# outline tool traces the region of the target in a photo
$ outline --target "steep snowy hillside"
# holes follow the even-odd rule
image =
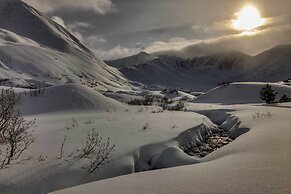
[[[217,53],[206,56],[200,57],[196,57],[191,60],[191,65],[192,63],[194,67],[199,68],[203,68],[211,70],[211,69],[216,68],[220,70],[242,70],[247,69],[247,67],[243,65],[248,62],[251,58],[251,56],[238,52],[220,52],[222,53]]]
[[[128,79],[140,82],[146,85],[159,85],[163,87],[178,87],[196,90],[207,90],[212,88],[223,82],[229,82],[245,80],[246,81],[277,81],[287,79],[291,77],[291,70],[290,66],[291,62],[291,45],[284,45],[273,48],[253,57],[239,52],[223,52],[200,57],[196,57],[192,59],[184,59],[173,56],[160,56],[150,61],[145,60],[137,64],[136,56],[129,57],[124,60],[108,61],[107,63],[118,68],[121,72],[125,74]],[[135,61],[135,64],[128,62],[129,61]]]
[[[280,45],[264,52],[252,58],[252,59],[249,64],[246,65],[254,66],[256,70],[244,78],[245,80],[260,81],[272,81],[285,80],[291,78],[291,45]]]
[[[20,1],[0,0],[0,7],[0,85],[35,88],[53,85],[58,85],[68,83],[77,83],[86,85],[101,90],[130,89],[128,82],[119,71],[114,68],[110,67],[96,57],[72,35],[62,27],[30,6]]]
[[[39,43],[44,46],[50,47],[56,49],[60,51],[65,51],[69,52],[73,48],[90,54],[91,52],[85,47],[73,36],[65,29],[32,7],[19,0],[0,0],[0,27],[13,32],[21,36],[26,37],[35,41]]]

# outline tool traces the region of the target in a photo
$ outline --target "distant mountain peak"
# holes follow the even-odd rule
[[[140,52],[136,55],[143,56],[150,56],[150,54],[144,51]]]
[[[126,66],[130,66],[137,65],[142,63],[146,63],[153,60],[158,58],[150,54],[143,51],[139,53],[138,54],[127,57],[120,59],[109,61],[107,61],[107,63],[114,67],[118,68]]]

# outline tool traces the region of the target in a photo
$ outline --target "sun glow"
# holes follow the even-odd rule
[[[237,18],[235,20],[234,19],[232,24],[233,28],[239,31],[241,31],[245,34],[251,34],[255,33],[256,29],[261,26],[262,26],[266,23],[266,19],[262,18],[259,11],[255,6],[251,5],[248,5],[244,7],[240,12],[236,13]]]

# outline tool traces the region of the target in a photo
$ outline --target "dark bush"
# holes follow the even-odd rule
[[[275,93],[271,86],[272,85],[266,84],[265,87],[262,88],[260,92],[260,98],[268,104],[269,104],[273,103],[276,97],[277,93]]]

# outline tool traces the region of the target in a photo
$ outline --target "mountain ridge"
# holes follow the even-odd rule
[[[127,57],[125,62],[120,58],[118,62],[123,64],[114,64],[129,80],[141,82],[146,85],[158,85],[164,87],[177,87],[200,90],[207,90],[218,85],[219,83],[237,81],[278,81],[290,78],[291,76],[291,71],[289,67],[291,63],[291,45],[278,45],[255,56],[251,56],[237,51],[229,52],[231,51],[214,53],[210,55],[195,57],[191,59],[185,59],[175,56],[161,55],[149,61],[147,60],[139,63],[133,60],[138,56]],[[107,64],[111,65],[111,61],[107,61]],[[131,61],[131,63],[126,64],[127,61]],[[204,87],[199,86],[199,82]],[[182,82],[188,82],[185,84]]]
[[[75,83],[89,86],[98,90],[115,90],[132,89],[126,78],[116,69],[109,66],[99,59],[75,37],[68,31],[45,15],[23,2],[15,0],[10,1],[4,0],[0,0],[0,58],[1,62],[0,71],[0,85],[4,86],[25,87],[33,88],[38,87],[55,86],[70,83]]]

